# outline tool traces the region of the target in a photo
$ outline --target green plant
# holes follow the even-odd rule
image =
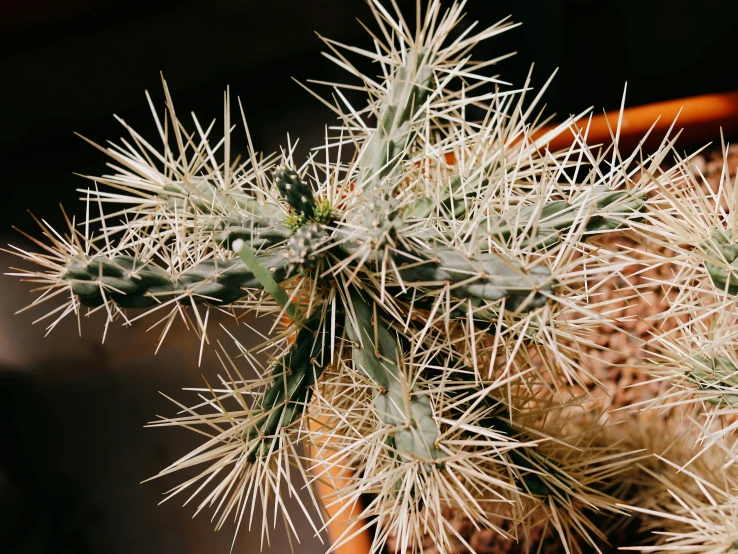
[[[213,505],[219,528],[231,514],[239,524],[271,501],[284,512],[283,498],[316,479],[331,481],[329,469],[346,466],[357,472],[347,487],[336,487],[336,501],[352,506],[366,493],[373,495],[361,516],[378,524],[374,548],[378,552],[392,533],[403,549],[419,550],[424,533],[432,536],[441,551],[450,552],[455,529],[443,518],[443,508],[453,506],[476,524],[517,541],[529,537],[533,528],[558,538],[566,551],[598,548],[606,538],[592,518],[597,513],[623,514],[617,476],[632,469],[633,451],[616,441],[602,442],[612,418],[597,407],[599,380],[589,367],[606,351],[596,340],[603,329],[616,329],[621,319],[602,290],[620,280],[625,301],[639,301],[639,287],[628,285],[627,267],[655,267],[677,259],[690,271],[673,281],[681,293],[664,318],[694,315],[695,287],[682,284],[696,275],[701,287],[716,286],[723,306],[732,303],[734,244],[710,222],[707,234],[679,228],[678,184],[692,180],[684,161],[661,169],[673,149],[667,139],[651,156],[638,151],[622,158],[615,143],[607,148],[589,145],[572,117],[542,135],[543,120],[536,110],[541,95],[528,99],[530,82],[516,90],[485,72],[499,60],[475,62],[468,55],[473,46],[513,27],[506,21],[475,33],[460,27],[463,5],[430,2],[414,29],[375,0],[370,3],[377,22],[374,51],[363,51],[326,40],[330,58],[347,70],[367,94],[367,105],[356,108],[336,84],[333,104],[326,102],[340,120],[326,140],[327,153],[300,163],[287,151],[280,156],[231,158],[231,100],[226,97],[223,138],[215,138],[195,119],[196,134],[185,131],[167,91],[167,116],[156,120],[164,147],[160,150],[126,125],[131,141],[106,149],[116,173],[94,179],[107,188],[86,190],[88,210],[105,202],[122,203],[122,208],[100,215],[101,231],[91,232],[92,216],[64,236],[43,225],[43,253],[19,252],[43,269],[17,273],[42,285],[36,304],[62,298],[49,327],[85,308],[127,322],[156,313],[163,341],[176,318],[185,313],[205,344],[210,310],[273,315],[288,323],[257,350],[269,349],[271,361],[256,379],[243,378],[227,355],[220,387],[203,391],[210,399],[156,425],[196,428],[208,438],[201,447],[170,465],[162,474],[205,464],[200,474],[172,491],[171,497],[189,489],[204,496],[197,511]],[[709,388],[717,408],[734,405],[735,378],[700,358],[702,350],[667,332],[654,340],[661,348],[648,369],[661,368],[692,392]],[[546,150],[547,140],[562,132],[573,132],[573,146],[559,153]],[[352,53],[369,58],[382,78],[362,74],[347,57]],[[670,247],[674,256],[645,247],[637,251],[635,245]],[[299,454],[297,444],[312,445],[315,455]],[[345,164],[342,149],[354,148],[354,160]],[[605,240],[617,232],[630,246]],[[308,469],[317,462],[324,468],[311,477]],[[687,356],[670,355],[682,347]]]

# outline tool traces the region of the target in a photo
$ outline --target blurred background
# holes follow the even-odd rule
[[[0,6],[0,164],[4,189],[0,235],[2,244],[28,245],[10,226],[33,232],[35,226],[26,209],[54,224],[62,223],[59,202],[72,214],[83,215],[75,189],[86,185],[76,174],[103,174],[105,157],[73,133],[77,132],[101,144],[125,134],[111,114],[118,114],[146,137],[155,132],[143,91],[148,89],[155,103],[163,103],[160,72],[165,75],[180,117],[194,110],[202,122],[221,117],[224,87],[242,100],[256,149],[268,153],[285,144],[287,134],[300,140],[298,158],[320,143],[325,125],[333,122],[332,114],[291,79],[342,80],[343,72],[320,55],[322,44],[316,33],[361,47],[369,40],[356,19],[371,20],[370,10],[362,0],[180,0],[176,1],[136,0],[23,0]],[[190,520],[196,506],[181,507],[183,498],[157,506],[164,492],[179,481],[165,479],[138,484],[199,444],[193,432],[142,428],[158,414],[173,415],[177,409],[157,392],[184,399],[183,387],[202,386],[202,376],[212,380],[221,366],[210,351],[197,367],[198,342],[194,335],[178,328],[155,357],[156,334],[145,332],[147,325],[111,328],[103,345],[100,318],[82,322],[82,338],[71,318],[44,339],[44,324],[31,324],[43,311],[12,315],[32,300],[31,286],[2,275],[0,299],[0,415],[3,428],[0,452],[0,553],[161,553],[230,552],[233,526],[216,533],[207,513]],[[485,59],[516,50],[518,55],[500,64],[500,74],[515,84],[521,84],[535,61],[534,84],[540,86],[557,66],[561,68],[546,97],[549,112],[562,117],[593,105],[596,111],[618,109],[627,80],[626,106],[738,89],[738,75],[732,66],[738,52],[738,4],[732,0],[469,0],[469,19],[491,24],[507,15],[525,24],[478,48],[476,58]],[[259,552],[258,521],[253,532],[241,531],[233,552]],[[303,525],[299,552],[324,552],[325,546]],[[264,552],[289,552],[285,534],[279,529]],[[7,254],[0,254],[2,269],[22,263]],[[244,326],[236,332],[242,342],[256,341]],[[245,136],[236,132],[234,149],[245,152]],[[397,2],[410,15],[415,0]]]

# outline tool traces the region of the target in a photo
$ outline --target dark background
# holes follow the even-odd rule
[[[332,122],[332,114],[290,79],[342,80],[342,72],[319,54],[323,46],[314,32],[355,45],[367,45],[367,37],[355,19],[370,20],[369,8],[360,0],[215,0],[211,1],[28,0],[3,3],[0,9],[0,174],[3,186],[0,239],[21,243],[10,227],[33,228],[27,209],[57,224],[60,220],[59,202],[81,215],[75,189],[85,183],[72,173],[101,174],[105,157],[73,134],[78,132],[100,143],[124,134],[110,114],[117,113],[147,137],[154,131],[143,91],[147,89],[160,106],[163,99],[160,72],[165,75],[180,116],[194,110],[203,121],[222,116],[223,91],[227,85],[242,100],[257,150],[271,152],[285,142],[286,134],[301,138],[300,154],[320,142],[324,125]],[[36,314],[11,315],[31,299],[28,286],[3,276],[0,303],[0,412],[3,429],[0,462],[0,553],[229,552],[231,528],[215,534],[205,514],[190,522],[193,507],[154,506],[171,482],[138,484],[198,442],[193,437],[172,431],[141,429],[157,413],[173,413],[158,394],[201,383],[199,375],[218,373],[212,355],[197,368],[195,336],[179,333],[153,358],[155,336],[137,330],[114,329],[101,347],[99,325],[86,321],[81,340],[72,321],[44,340],[42,326],[30,326]],[[532,61],[536,63],[534,84],[541,85],[556,67],[562,68],[547,96],[548,109],[561,117],[588,108],[617,109],[627,80],[626,106],[738,88],[734,61],[738,52],[738,3],[733,0],[469,0],[469,19],[488,25],[508,15],[525,24],[480,47],[476,57],[483,59],[518,50],[519,55],[500,64],[504,78],[521,85]],[[258,535],[237,541],[235,551],[258,551]],[[322,547],[306,533],[304,551],[322,551]],[[245,150],[243,135],[236,134],[236,150]],[[409,13],[415,1],[397,1]],[[286,547],[282,541],[268,550],[281,553]],[[18,263],[3,255],[3,267]]]
[[[102,172],[103,157],[72,133],[77,132],[97,142],[118,138],[123,131],[110,114],[116,113],[145,134],[153,128],[143,92],[147,89],[159,105],[163,97],[159,72],[165,75],[181,115],[193,109],[203,121],[222,116],[222,92],[229,84],[233,95],[242,99],[257,149],[269,152],[285,142],[286,133],[303,138],[303,152],[318,141],[324,124],[332,122],[332,115],[291,79],[345,79],[342,71],[320,55],[322,45],[315,33],[357,45],[368,45],[368,37],[355,19],[370,20],[369,9],[362,0],[216,0],[210,1],[26,0],[6,3],[0,10],[0,152],[7,222],[27,226],[26,209],[58,219],[57,203],[74,198],[74,188],[83,183],[72,172],[91,174]],[[535,62],[534,84],[541,85],[556,67],[561,69],[546,98],[550,111],[564,116],[594,106],[597,111],[619,107],[625,81],[628,85],[627,106],[738,88],[738,75],[732,62],[738,52],[738,3],[729,0],[469,0],[468,17],[489,25],[508,15],[524,25],[480,46],[477,54],[481,59],[517,50],[520,54],[502,63],[499,71],[510,81],[521,85],[531,64]],[[399,0],[401,6],[412,9],[415,0]]]

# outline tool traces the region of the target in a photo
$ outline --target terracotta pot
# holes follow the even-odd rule
[[[361,506],[355,505],[336,516],[342,506],[332,504],[333,500],[330,496],[334,493],[334,487],[339,489],[353,477],[351,470],[331,466],[328,471],[333,485],[329,485],[325,480],[316,480],[316,492],[323,504],[326,519],[336,517],[327,527],[327,533],[331,545],[335,545],[339,539],[344,533],[349,536],[357,531],[356,535],[339,546],[334,547],[333,554],[367,554],[371,551],[372,538],[368,530],[360,530],[362,526],[351,521],[361,514]],[[318,421],[310,421],[310,430],[317,431],[326,422]],[[324,467],[316,463],[316,474],[321,474]],[[315,459],[316,455],[314,450],[312,454]]]
[[[674,125],[675,130],[682,129],[678,143],[682,147],[699,147],[720,137],[721,133],[728,138],[738,134],[738,90],[727,93],[704,95],[634,107],[623,110],[622,116],[618,110],[580,121],[577,126],[583,130],[589,124],[587,139],[588,144],[608,144],[617,131],[619,119],[620,125],[618,144],[622,152],[632,151],[653,126],[649,138],[644,143],[645,150],[658,145],[669,128]],[[355,534],[353,538],[334,550],[338,554],[369,554],[372,542],[369,531],[363,530]],[[327,531],[332,543],[345,532],[347,524],[359,530],[362,525],[349,521],[360,513],[360,506],[354,506],[328,526]],[[565,131],[544,144],[551,152],[570,146],[574,136],[571,131]],[[323,500],[334,491],[325,483],[317,483],[317,493]],[[556,126],[552,125],[540,130],[535,136],[539,138]],[[334,474],[335,484],[352,476]],[[329,516],[335,515],[339,508],[334,505],[326,510]],[[453,156],[446,161],[453,163]]]

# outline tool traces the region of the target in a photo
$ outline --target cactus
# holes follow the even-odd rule
[[[240,239],[246,241],[254,247],[260,250],[267,249],[288,240],[292,233],[288,227],[277,221],[253,215],[245,218],[241,217],[224,218],[212,227],[213,236],[215,241],[227,248],[231,247],[233,241]]]
[[[381,181],[389,177],[406,155],[406,151],[417,131],[413,127],[413,121],[421,110],[431,94],[431,88],[433,53],[419,48],[412,48],[406,54],[406,59],[388,82],[388,91],[382,95],[377,114],[377,126],[373,133],[367,140],[367,147],[363,150],[360,165],[360,184],[366,190],[381,189]]]
[[[428,288],[437,283],[446,285],[451,295],[456,298],[472,298],[484,302],[495,302],[505,298],[507,302],[506,306],[510,311],[534,309],[543,305],[548,300],[545,293],[552,294],[553,285],[550,271],[543,266],[536,266],[527,271],[522,268],[519,263],[491,253],[472,258],[454,249],[443,247],[436,247],[429,253],[403,253],[395,259],[405,286],[410,286],[414,283],[426,283],[423,288]]]
[[[736,265],[738,258],[738,244],[730,238],[731,233],[717,229],[713,232],[710,238],[702,243],[702,247],[707,255],[704,263],[712,281],[718,289],[732,295],[738,294],[738,276],[735,272],[738,268]]]
[[[248,449],[246,455],[247,460],[252,463],[261,455],[266,455],[272,447],[271,439],[296,421],[309,403],[312,395],[312,388],[320,377],[328,362],[328,356],[325,349],[330,332],[323,325],[323,314],[317,309],[296,334],[295,342],[274,367],[271,376],[274,381],[270,387],[266,390],[242,434]],[[344,314],[340,314],[338,324],[340,328]]]
[[[527,236],[520,246],[549,247],[557,243],[565,232],[586,215],[585,234],[592,235],[616,229],[624,224],[624,219],[645,209],[645,196],[621,190],[614,191],[603,185],[596,185],[590,190],[583,190],[572,200],[557,200],[545,202],[542,206],[523,204],[491,222],[490,234],[506,242],[512,237]],[[454,193],[459,193],[462,183],[458,175],[449,180],[448,191],[436,205],[445,211],[452,212],[454,218],[461,218],[466,215],[468,203],[462,196],[454,197]],[[431,215],[436,204],[432,198],[422,197],[413,202],[406,210],[406,216],[415,219],[425,219]],[[486,168],[473,170],[474,179],[463,188],[474,192],[480,185],[484,187],[487,180],[481,178]]]
[[[176,297],[190,297],[199,302],[205,302],[215,305],[227,305],[236,302],[247,294],[247,289],[261,288],[261,284],[241,260],[204,260],[176,276],[150,262],[141,262],[130,256],[120,255],[112,258],[97,256],[89,260],[73,257],[68,263],[61,280],[68,283],[72,292],[83,306],[95,307],[111,301],[124,308],[146,308]],[[261,256],[261,263],[267,267],[277,280],[283,280],[287,274],[289,261],[281,255]]]
[[[347,332],[354,344],[352,348],[353,361],[357,369],[366,375],[378,389],[374,403],[377,416],[382,423],[397,429],[390,433],[393,445],[401,459],[418,459],[426,462],[437,459],[443,455],[436,446],[439,434],[438,427],[432,416],[432,408],[428,399],[416,388],[409,384],[400,367],[401,361],[399,348],[395,339],[378,318],[376,307],[373,314],[369,305],[358,295],[352,295],[353,312],[356,318],[355,325],[348,325]]]
[[[297,229],[295,233],[288,241],[285,246],[284,255],[292,267],[298,267],[304,270],[314,268],[321,255],[321,248],[326,246],[329,241],[329,236],[326,230],[317,224],[304,225]]]
[[[34,306],[59,300],[50,328],[83,306],[108,314],[108,322],[129,311],[137,316],[166,309],[161,323],[192,310],[204,347],[207,322],[198,309],[225,308],[239,318],[252,312],[277,314],[285,325],[257,349],[270,358],[263,365],[241,344],[237,348],[258,369],[259,378],[244,378],[229,363],[220,387],[203,389],[195,407],[155,425],[203,429],[205,444],[163,470],[162,475],[201,464],[206,467],[170,494],[191,488],[216,510],[218,527],[231,516],[251,519],[269,501],[292,523],[281,496],[317,479],[332,482],[332,473],[354,470],[345,487],[335,487],[336,502],[351,507],[370,496],[359,517],[376,524],[375,552],[393,535],[403,548],[418,553],[426,533],[444,554],[452,552],[454,531],[442,514],[453,507],[478,526],[513,541],[538,534],[570,553],[597,550],[605,538],[596,514],[622,515],[662,474],[636,465],[643,457],[628,436],[617,440],[619,410],[608,410],[597,367],[608,354],[600,335],[631,323],[602,291],[619,290],[626,309],[645,292],[633,277],[671,267],[671,276],[648,277],[671,294],[669,307],[649,319],[653,337],[643,341],[647,357],[631,364],[667,389],[647,404],[683,412],[704,424],[693,444],[734,454],[735,359],[738,343],[733,212],[720,205],[738,206],[738,194],[727,184],[714,193],[701,193],[687,159],[661,170],[674,151],[668,136],[655,152],[607,155],[588,143],[571,118],[540,137],[536,98],[486,74],[491,61],[472,62],[472,47],[513,26],[505,22],[477,31],[461,29],[463,2],[442,10],[439,0],[431,0],[412,31],[400,13],[370,0],[378,28],[371,51],[327,41],[330,57],[359,81],[345,86],[368,92],[365,106],[352,106],[336,85],[340,123],[326,140],[325,162],[295,160],[289,147],[279,156],[250,155],[243,165],[231,160],[229,97],[224,110],[224,137],[213,145],[205,132],[189,135],[169,99],[167,120],[156,122],[166,146],[158,157],[129,147],[109,148],[117,173],[95,179],[107,189],[87,191],[87,212],[100,200],[122,200],[121,209],[89,216],[82,227],[70,222],[66,235],[44,226],[39,253],[17,248],[19,256],[41,267],[14,273],[42,285]],[[574,145],[558,152],[547,151],[545,137],[572,131]],[[347,58],[354,54],[368,57],[383,79],[362,75]],[[623,486],[623,471],[633,476],[641,492]],[[672,506],[660,492],[654,514]],[[138,146],[151,144],[126,126]],[[321,512],[314,506],[302,506],[308,519]],[[684,467],[692,456],[680,445]],[[472,113],[485,113],[483,121],[471,121]],[[697,483],[718,485],[697,475]],[[350,163],[343,149],[354,149]]]
[[[216,187],[209,179],[201,177],[193,177],[187,182],[173,180],[164,185],[160,192],[161,197],[166,200],[166,208],[172,212],[182,212],[221,213],[227,215],[237,209],[255,213],[259,211],[258,204],[252,199],[246,196],[241,197],[225,194]]]
[[[716,356],[709,359],[697,356],[695,360],[695,367],[684,375],[707,395],[705,401],[718,406],[729,407],[738,405],[738,369],[727,356]]]
[[[507,214],[505,218],[501,218],[497,226],[489,231],[505,242],[523,235],[527,237],[522,242],[522,246],[548,247],[559,242],[562,234],[568,232],[571,227],[581,221],[583,215],[587,215],[583,231],[586,236],[616,229],[623,224],[623,219],[645,208],[645,197],[634,195],[626,191],[613,191],[604,186],[600,185],[581,192],[570,202],[560,200],[543,204],[538,214],[539,207],[526,205]]]

